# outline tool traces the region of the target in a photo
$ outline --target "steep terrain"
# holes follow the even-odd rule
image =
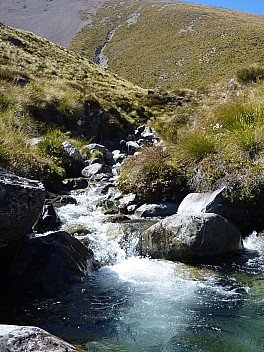
[[[104,3],[107,0],[54,0],[56,1],[48,0],[39,1],[31,0],[23,0],[19,1],[11,0],[0,1],[0,22],[10,26],[30,31],[53,42],[64,46],[68,46],[71,40],[78,31],[80,31],[83,26],[89,24],[91,21],[90,16],[95,13],[97,7]]]
[[[264,17],[226,9],[170,0],[146,0],[142,1],[132,0],[125,1],[113,0],[108,2],[98,10],[96,15],[91,17],[92,23],[84,28],[76,37],[71,44],[71,48],[91,59],[93,59],[136,84],[145,87],[161,87],[167,89],[174,89],[174,87],[201,88],[222,80],[230,79],[237,69],[251,64],[264,62]]]
[[[22,176],[51,180],[57,175],[64,176],[64,154],[61,143],[66,140],[71,140],[80,147],[89,141],[117,140],[128,134],[139,123],[145,123],[148,119],[157,116],[170,116],[173,112],[173,106],[177,106],[179,99],[184,101],[184,92],[156,94],[149,95],[147,91],[126,81],[115,75],[108,72],[71,51],[32,34],[0,24],[0,165]],[[35,145],[31,138],[45,138],[42,143]]]

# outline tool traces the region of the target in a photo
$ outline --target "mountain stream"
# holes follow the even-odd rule
[[[73,194],[77,201],[77,205],[70,204],[58,209],[59,215],[65,226],[71,224],[81,224],[89,228],[90,233],[81,239],[89,242],[97,259],[103,264],[102,268],[88,275],[83,283],[77,285],[55,297],[37,298],[29,303],[14,302],[6,308],[6,323],[38,326],[90,352],[215,352],[246,352],[250,351],[259,352],[264,351],[264,238],[253,233],[245,242],[246,251],[244,255],[232,258],[220,264],[189,265],[181,263],[138,257],[136,250],[137,235],[145,228],[151,225],[154,221],[138,219],[132,216],[130,221],[122,223],[112,223],[107,221],[110,215],[103,215],[101,204],[109,198],[109,193],[103,195],[100,191],[101,186],[95,185],[88,187],[85,191]],[[109,188],[109,192],[115,192],[113,188]]]

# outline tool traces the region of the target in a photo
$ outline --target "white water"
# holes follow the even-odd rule
[[[254,233],[245,242],[246,254],[221,265],[210,265],[190,266],[180,263],[138,257],[134,249],[136,239],[132,240],[129,250],[120,247],[125,231],[139,231],[137,225],[134,230],[123,225],[105,222],[108,216],[104,216],[98,204],[110,196],[101,195],[98,188],[94,186],[82,194],[76,195],[77,205],[68,205],[59,209],[59,215],[66,224],[82,224],[92,231],[87,236],[97,259],[107,265],[90,275],[80,297],[73,299],[74,312],[68,312],[68,319],[72,321],[72,315],[79,315],[78,331],[72,326],[73,341],[80,342],[88,351],[164,352],[205,351],[262,352],[264,346],[262,332],[264,325],[264,312],[263,308],[264,294],[263,274],[264,270],[263,240]],[[63,331],[60,335],[65,338]]]

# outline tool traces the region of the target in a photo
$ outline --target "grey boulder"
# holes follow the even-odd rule
[[[135,214],[136,215],[140,217],[163,217],[172,215],[177,213],[178,208],[178,204],[169,202],[158,202],[160,203],[148,204],[144,204],[140,206],[140,207],[136,209]]]
[[[225,197],[226,190],[226,186],[213,192],[203,193],[191,193],[186,196],[183,200],[179,206],[177,214],[207,213],[214,213],[220,215],[224,217],[230,221],[241,231],[242,235],[247,235],[252,232],[251,225],[251,220],[248,212],[245,210],[228,201]]]
[[[6,325],[2,324],[0,327],[0,351],[5,352],[20,352],[24,351],[37,352],[44,352],[48,351],[55,352],[76,352],[78,351],[75,347],[55,336],[50,334],[44,330],[37,327],[29,326]]]
[[[198,262],[206,258],[210,258],[217,257],[229,254],[235,254],[243,251],[243,246],[240,232],[231,222],[217,214],[209,213],[202,213],[200,214],[178,214],[165,218],[142,233],[142,237],[140,243],[141,251],[143,255],[150,255],[153,259],[162,258],[175,261],[192,262]]]
[[[108,174],[112,176],[112,171],[110,166],[99,164],[101,163],[94,163],[94,164],[87,166],[81,172],[84,177],[90,178],[96,175],[103,174]]]
[[[37,221],[42,211],[45,199],[45,189],[41,182],[27,179],[12,174],[5,170],[0,169],[0,248],[4,247],[10,243],[19,240],[24,235],[31,232],[33,226]]]

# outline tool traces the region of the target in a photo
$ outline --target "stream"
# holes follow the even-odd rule
[[[88,275],[83,283],[76,285],[56,297],[36,298],[32,301],[23,300],[18,294],[14,293],[14,297],[4,297],[3,307],[1,313],[6,323],[38,326],[90,352],[204,352],[223,351],[233,352],[264,351],[264,238],[253,233],[244,243],[246,250],[244,255],[235,257],[220,264],[206,264],[194,266],[180,263],[139,257],[136,252],[137,234],[152,224],[155,220],[142,220],[132,216],[129,221],[122,223],[111,223],[106,220],[110,217],[102,212],[101,205],[111,195],[100,193],[101,185],[91,185],[84,192],[72,193],[77,200],[77,205],[69,204],[57,210],[64,226],[71,224],[81,224],[90,229],[90,233],[81,239],[90,243],[96,258],[105,265],[99,270]],[[113,187],[108,190],[112,193],[111,197],[115,196]]]

